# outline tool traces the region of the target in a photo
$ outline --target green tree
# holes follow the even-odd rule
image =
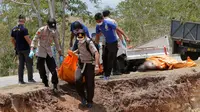
[[[122,2],[117,6],[118,18],[118,22],[121,27],[128,33],[132,40],[132,43],[136,46],[153,39],[167,34],[168,36],[170,29],[170,22],[172,18],[184,21],[200,21],[200,17],[199,19],[200,13],[200,1],[198,0],[126,0]]]

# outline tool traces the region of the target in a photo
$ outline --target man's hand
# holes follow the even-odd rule
[[[95,65],[95,74],[98,74],[99,72],[99,66],[97,65]]]
[[[130,38],[128,37],[126,37],[126,41],[129,42],[130,42]]]
[[[60,57],[61,55],[62,57],[62,51],[60,50],[58,52]]]
[[[35,54],[33,50],[31,50],[29,54],[29,57],[32,59],[34,55]]]

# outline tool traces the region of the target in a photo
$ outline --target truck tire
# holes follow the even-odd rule
[[[185,53],[186,54],[181,54],[180,56],[182,61],[185,61],[186,60],[188,55]]]
[[[191,53],[189,53],[190,58],[193,60],[197,60],[199,58],[199,54],[195,52]]]
[[[181,54],[181,58],[183,61],[188,59],[187,58],[189,55],[190,59],[195,60],[197,60],[199,58],[199,54],[195,52],[186,52],[185,54]]]

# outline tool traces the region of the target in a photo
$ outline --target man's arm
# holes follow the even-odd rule
[[[16,45],[16,42],[14,38],[15,37],[11,37],[11,41],[15,49]]]
[[[74,33],[72,31],[71,33],[70,42],[69,46],[70,45],[71,48],[72,46],[74,37]]]
[[[97,33],[99,34],[96,34],[95,43],[98,44],[99,44],[99,40],[100,40],[101,33]]]
[[[96,34],[95,43],[98,44],[99,44],[100,36],[101,36],[101,32],[99,26],[96,26]]]
[[[99,59],[100,57],[98,51],[96,51],[95,54],[95,66],[98,66],[100,64]]]
[[[31,40],[27,34],[26,36],[24,36],[25,39],[30,46],[31,44]]]
[[[125,34],[123,30],[117,27],[116,29],[117,35],[118,33],[122,35],[127,39],[125,40],[130,41],[129,37]]]
[[[120,40],[123,40],[122,34],[120,32],[116,31],[117,34]]]

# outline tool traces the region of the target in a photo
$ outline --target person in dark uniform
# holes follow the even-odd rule
[[[25,63],[27,68],[28,74],[28,82],[35,82],[35,80],[33,78],[33,60],[28,56],[30,51],[30,48],[31,40],[28,33],[28,29],[24,26],[26,19],[25,21],[25,16],[21,15],[19,15],[18,20],[18,25],[13,28],[11,32],[11,40],[18,55],[19,60],[18,73],[18,78],[19,84],[25,84],[23,76],[24,74],[24,65]]]

